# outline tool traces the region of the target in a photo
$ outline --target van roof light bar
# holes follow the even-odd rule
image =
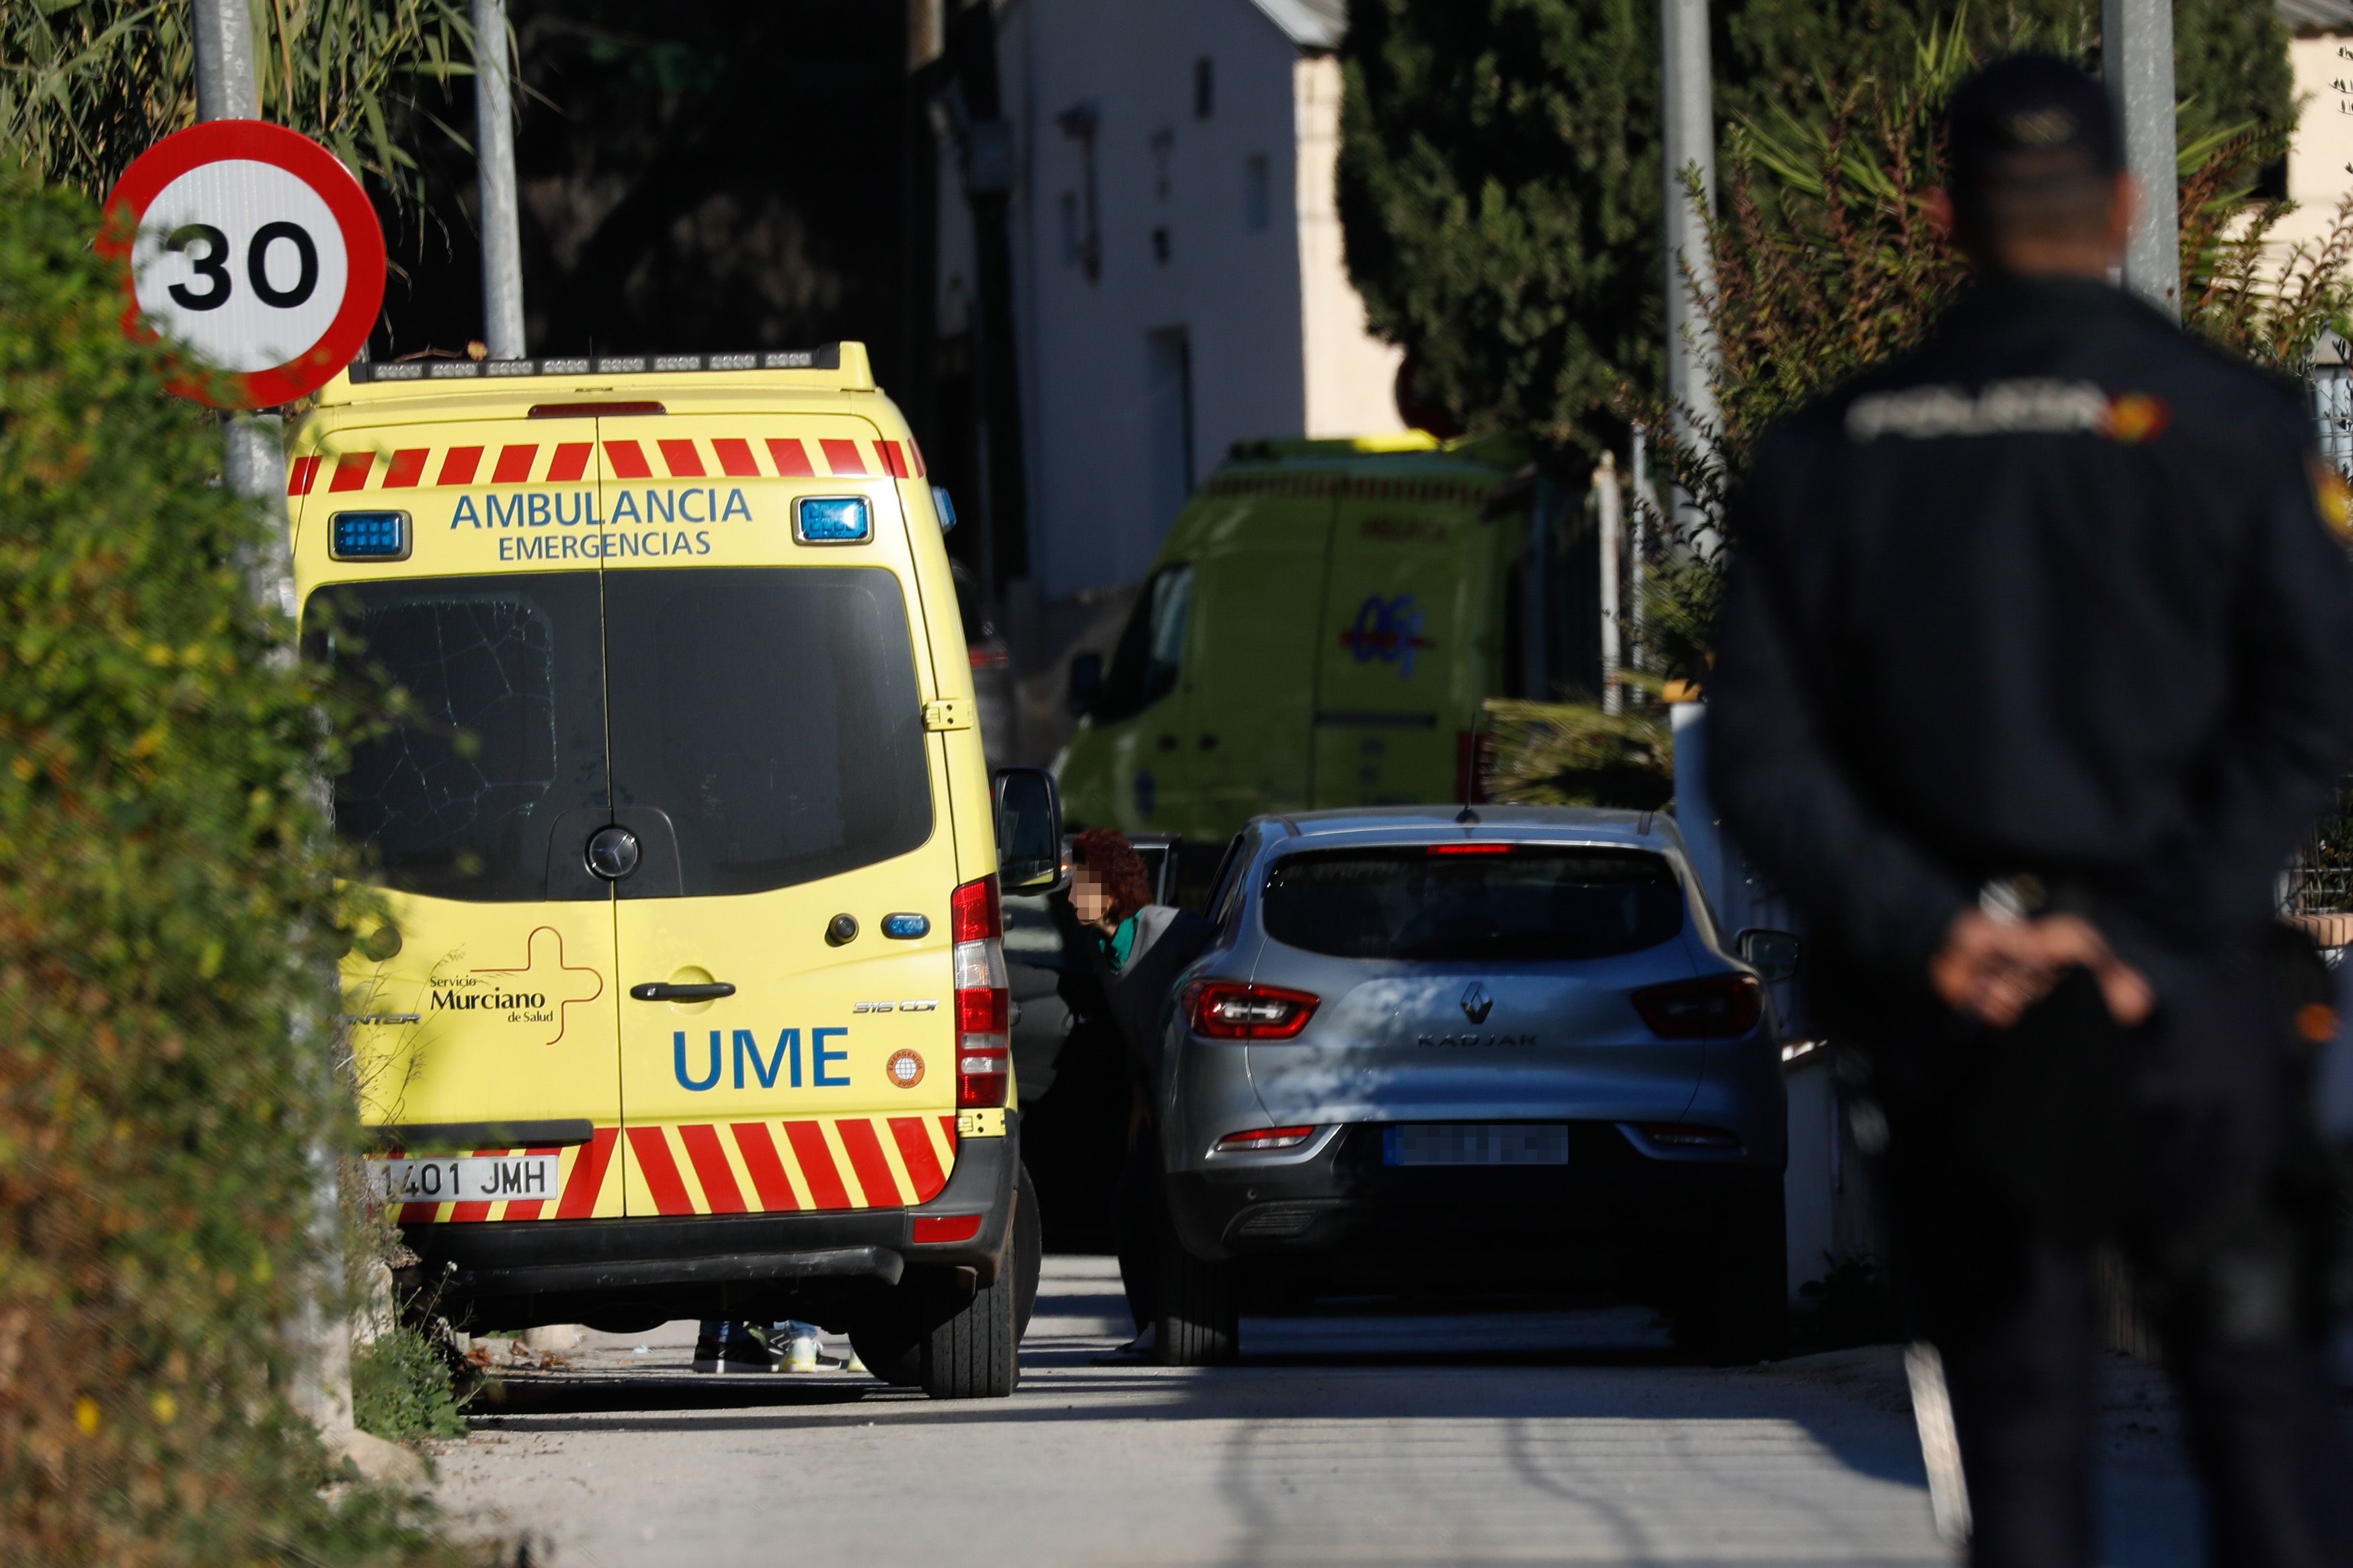
[[[455,381],[482,381],[554,376],[658,374],[704,372],[801,370],[832,371],[843,368],[840,342],[804,350],[702,353],[556,356],[501,360],[423,360],[353,363],[347,370],[353,385]]]

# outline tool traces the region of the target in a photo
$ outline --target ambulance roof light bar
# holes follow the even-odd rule
[[[418,360],[353,363],[347,372],[353,385],[448,381],[494,381],[512,378],[591,375],[628,375],[710,372],[778,370],[841,370],[843,345],[838,342],[812,349],[733,353],[560,356],[504,360]]]

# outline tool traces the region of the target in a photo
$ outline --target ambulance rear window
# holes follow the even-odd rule
[[[567,807],[603,809],[607,805],[597,580],[595,573],[469,576],[369,583],[323,590],[308,613],[308,647],[312,657],[406,693],[404,720],[357,742],[332,795],[338,832],[359,846],[383,884],[409,892],[474,901],[536,900],[547,896],[551,827]]]
[[[613,795],[617,806],[653,806],[666,815],[676,834],[680,887],[633,878],[617,884],[621,897],[736,895],[816,880],[901,855],[922,845],[932,834],[930,778],[908,613],[897,577],[879,567],[649,569],[609,572],[605,578]]]

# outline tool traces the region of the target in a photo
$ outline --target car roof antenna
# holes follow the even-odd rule
[[[1453,820],[1457,824],[1468,826],[1480,823],[1482,819],[1472,806],[1472,798],[1476,793],[1478,781],[1480,726],[1485,710],[1482,702],[1474,712],[1468,747],[1461,773],[1462,807]]]

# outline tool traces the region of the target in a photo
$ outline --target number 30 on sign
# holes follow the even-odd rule
[[[256,408],[289,402],[320,387],[350,363],[366,342],[383,300],[385,253],[379,222],[358,181],[325,148],[290,130],[257,121],[218,121],[200,124],[159,142],[132,164],[109,195],[99,252],[124,263],[128,302],[123,325],[134,338],[164,337],[180,345],[210,376],[192,376],[174,389],[208,402]]]

